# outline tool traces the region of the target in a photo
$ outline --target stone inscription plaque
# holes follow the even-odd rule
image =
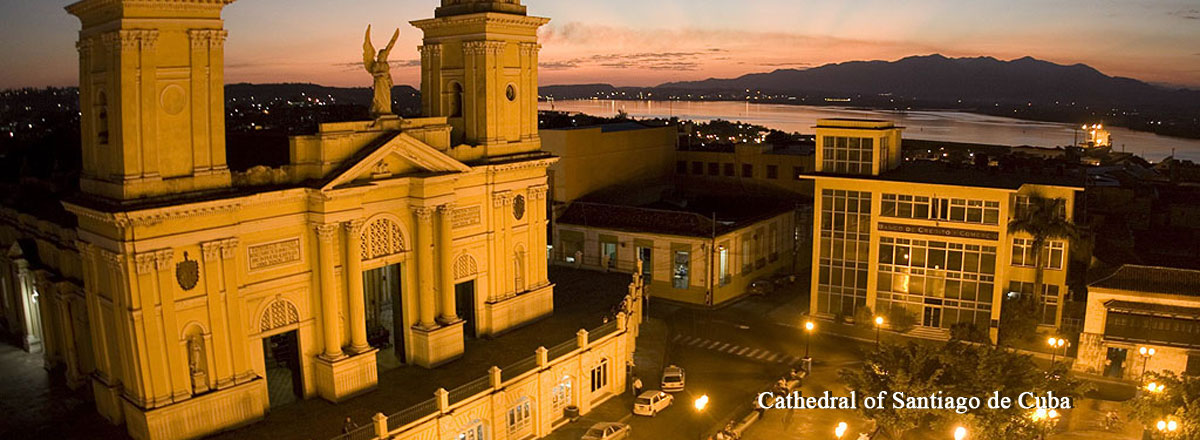
[[[475,205],[453,211],[452,218],[452,228],[462,228],[477,225],[481,223],[481,206]]]
[[[248,257],[250,270],[258,270],[300,261],[301,257],[301,247],[299,238],[290,239],[290,240],[254,245],[248,247]]]

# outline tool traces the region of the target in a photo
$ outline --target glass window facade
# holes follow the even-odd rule
[[[1033,239],[1014,238],[1012,248],[1012,266],[1034,267],[1035,263],[1033,244]],[[1065,242],[1061,241],[1048,241],[1042,251],[1042,260],[1043,268],[1055,270],[1060,270],[1063,268],[1065,252]]]
[[[863,192],[825,189],[821,193],[820,236],[818,262],[818,298],[817,313],[852,315],[857,307],[865,306],[870,262],[871,193]]]
[[[940,309],[939,327],[947,328],[957,323],[972,323],[981,329],[989,328],[995,288],[996,250],[994,246],[973,245],[933,240],[916,240],[888,237],[880,237],[879,256],[877,311],[886,314],[901,309],[916,317],[927,316],[926,309]]]
[[[998,225],[1000,216],[1000,203],[996,201],[973,200],[949,198],[935,198],[919,196],[896,194],[882,194],[881,199],[881,216],[897,218],[956,222],[991,225]]]
[[[872,174],[874,138],[823,136],[822,140],[823,166],[822,170],[825,172],[843,174]]]

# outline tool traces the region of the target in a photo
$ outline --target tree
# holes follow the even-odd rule
[[[1200,378],[1168,372],[1147,372],[1145,382],[1163,386],[1162,392],[1149,392],[1141,389],[1136,397],[1125,403],[1131,410],[1131,416],[1149,430],[1155,430],[1154,425],[1160,420],[1175,420],[1180,427],[1174,438],[1181,439],[1200,438]]]
[[[1079,235],[1077,228],[1066,217],[1066,201],[1061,198],[1047,198],[1035,193],[1027,197],[1028,202],[1018,206],[1013,217],[1008,224],[1008,231],[1012,234],[1026,234],[1032,237],[1031,249],[1033,254],[1035,277],[1033,289],[1035,298],[1040,298],[1044,288],[1044,263],[1042,259],[1047,243],[1053,239],[1066,239],[1073,242]],[[1024,334],[1030,332],[1024,329],[1011,329],[1005,333],[1016,334]],[[1010,324],[1027,325],[1027,320],[1010,320]],[[1016,313],[1025,314],[1026,310],[1015,310]],[[1036,319],[1033,324],[1036,329]],[[1033,308],[1036,310],[1036,301]]]
[[[951,341],[943,345],[925,343],[885,344],[878,350],[865,355],[866,359],[861,367],[840,370],[839,375],[849,388],[864,396],[875,396],[884,391],[912,396],[928,396],[939,391],[945,396],[962,397],[978,397],[984,401],[995,392],[1015,400],[1023,392],[1042,394],[1048,391],[1059,397],[1077,398],[1087,391],[1086,385],[1070,376],[1063,365],[1045,374],[1034,363],[1032,357],[994,346]],[[901,439],[907,432],[924,427],[944,432],[959,424],[971,426],[972,438],[983,440],[1032,439],[1039,429],[1030,417],[1032,411],[1014,404],[1008,408],[987,408],[986,404],[965,414],[943,409],[931,410],[896,409],[889,404],[881,408],[860,407],[858,411],[863,417],[875,420],[882,434],[894,440]]]
[[[910,343],[904,344],[883,344],[879,350],[868,353],[860,368],[839,370],[839,376],[849,389],[857,391],[860,395],[875,396],[884,391],[891,393],[901,392],[913,396],[927,396],[940,390],[939,378],[943,373],[943,365],[933,345]],[[863,417],[875,420],[879,431],[888,438],[896,440],[902,439],[906,432],[928,424],[931,418],[936,416],[935,410],[920,410],[898,409],[889,404],[876,408],[870,408],[860,405],[858,411]]]

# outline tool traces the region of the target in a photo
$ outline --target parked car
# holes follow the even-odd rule
[[[777,286],[784,286],[792,284],[796,281],[796,275],[783,272],[774,274],[772,279],[773,283]]]
[[[601,422],[591,426],[581,439],[584,440],[605,440],[626,439],[631,438],[631,427],[625,423],[607,422]]]
[[[756,295],[760,296],[769,294],[773,292],[775,288],[775,284],[769,279],[759,279],[752,282],[747,289],[747,293],[751,295]]]
[[[668,392],[676,392],[683,391],[685,386],[685,373],[683,369],[675,365],[670,365],[664,369],[661,381],[662,390]]]
[[[644,392],[635,399],[633,411],[634,415],[653,416],[670,406],[673,402],[673,396],[665,392],[657,390],[649,390]]]

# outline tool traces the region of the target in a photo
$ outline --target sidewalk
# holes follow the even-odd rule
[[[668,330],[666,323],[660,319],[648,318],[642,324],[634,356],[635,364],[634,373],[642,379],[645,390],[657,388],[661,379],[662,363],[666,353]],[[580,438],[590,426],[596,423],[613,421],[626,422],[632,417],[631,410],[633,402],[632,392],[627,390],[626,392],[614,397],[598,406],[578,420],[562,426],[544,438],[551,440],[575,440]],[[632,384],[632,377],[627,381]]]

